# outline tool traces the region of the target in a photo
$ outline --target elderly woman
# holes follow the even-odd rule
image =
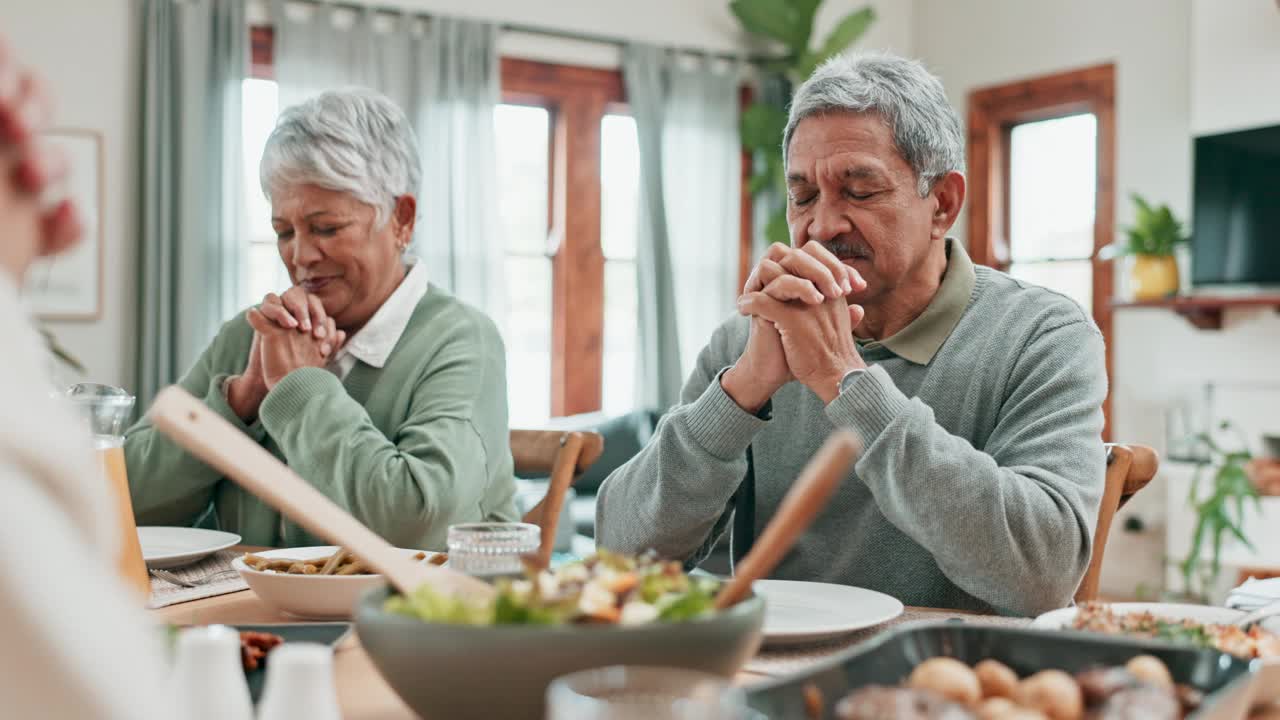
[[[229,321],[179,384],[282,460],[324,494],[395,545],[443,549],[448,526],[460,522],[515,520],[514,485],[508,438],[503,344],[491,320],[428,282],[425,267],[404,258],[413,234],[421,169],[416,140],[405,115],[387,98],[364,90],[329,92],[284,111],[266,145],[260,171],[263,190],[270,202],[279,251],[294,286]],[[218,527],[241,534],[246,544],[284,546],[314,545],[318,540],[161,435],[144,419],[126,434],[125,451],[135,512],[140,524],[190,524],[204,519],[212,507]]]

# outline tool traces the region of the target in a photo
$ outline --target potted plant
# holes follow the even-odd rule
[[[1191,485],[1188,502],[1195,510],[1196,520],[1189,552],[1180,564],[1185,596],[1203,601],[1214,591],[1221,569],[1222,542],[1230,535],[1251,550],[1255,547],[1242,530],[1246,512],[1246,501],[1252,500],[1256,511],[1261,511],[1259,494],[1245,470],[1252,457],[1242,436],[1238,450],[1225,450],[1207,433],[1200,433],[1197,438],[1209,454],[1209,461],[1198,468]],[[1212,472],[1211,484],[1206,492],[1200,492],[1204,471]],[[1203,554],[1206,544],[1211,550],[1209,562],[1204,561]],[[1218,427],[1224,431],[1233,429],[1231,423],[1224,421]]]
[[[758,199],[762,194],[771,197],[765,204],[774,208],[761,235],[766,242],[789,242],[783,198],[786,192],[781,144],[792,87],[804,81],[822,62],[844,51],[864,34],[875,18],[874,9],[867,7],[849,13],[833,28],[817,47],[810,47],[814,18],[823,0],[731,0],[729,7],[745,31],[781,47],[781,52],[757,59],[760,87],[752,103],[741,115],[740,134],[744,148],[755,156],[756,171],[750,181],[750,192]]]
[[[1103,260],[1123,255],[1131,258],[1129,268],[1133,299],[1140,301],[1157,300],[1176,295],[1179,289],[1179,273],[1175,253],[1176,248],[1188,240],[1182,223],[1176,219],[1167,205],[1153,206],[1136,193],[1130,195],[1135,205],[1136,215],[1134,225],[1124,229],[1126,240],[1110,245],[1102,253]]]

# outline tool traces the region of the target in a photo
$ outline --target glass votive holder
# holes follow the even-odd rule
[[[742,720],[747,717],[746,694],[723,677],[688,669],[630,666],[612,666],[573,673],[556,679],[547,688],[547,719],[552,720]]]
[[[537,525],[526,523],[468,523],[449,526],[447,539],[450,568],[478,577],[491,577],[522,574],[524,569],[521,559],[523,555],[536,554],[540,546],[541,530]]]

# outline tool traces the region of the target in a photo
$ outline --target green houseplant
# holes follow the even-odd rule
[[[1125,240],[1105,248],[1103,259],[1121,256],[1131,256],[1129,272],[1133,283],[1133,299],[1141,301],[1160,299],[1178,294],[1179,276],[1175,252],[1177,247],[1188,240],[1183,224],[1177,220],[1168,206],[1164,204],[1154,206],[1137,193],[1132,193],[1131,197],[1135,206],[1135,223],[1124,229]]]
[[[1241,436],[1238,449],[1226,450],[1207,433],[1201,433],[1196,436],[1209,455],[1209,461],[1197,468],[1188,497],[1188,503],[1195,509],[1196,521],[1188,554],[1180,564],[1185,594],[1192,599],[1206,600],[1220,576],[1222,542],[1228,536],[1233,536],[1252,551],[1254,547],[1242,530],[1247,500],[1252,499],[1256,510],[1262,509],[1259,494],[1247,476],[1245,466],[1252,458]],[[1207,494],[1201,492],[1202,478],[1207,471],[1212,475]],[[1209,562],[1205,563],[1202,558],[1206,544],[1212,550]],[[1223,421],[1218,428],[1224,431],[1233,430],[1231,423]]]
[[[785,197],[785,181],[781,150],[781,141],[787,118],[786,106],[793,87],[809,76],[819,64],[845,50],[863,35],[875,19],[874,9],[867,7],[848,13],[815,47],[811,47],[814,19],[823,0],[732,0],[728,6],[747,32],[782,47],[780,52],[757,60],[762,90],[756,94],[753,103],[742,113],[740,131],[743,146],[755,156],[755,171],[750,181],[750,191],[753,196],[771,195],[776,206],[765,225],[763,236],[766,242],[789,242],[784,206],[778,199]]]

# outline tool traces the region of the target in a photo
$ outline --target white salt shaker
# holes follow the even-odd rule
[[[288,643],[278,647],[271,652],[266,664],[267,676],[263,695],[259,703],[258,720],[341,720],[338,700],[333,678],[333,650],[328,646],[312,643]]]
[[[184,629],[177,638],[172,688],[176,695],[175,699],[184,709],[183,717],[193,720],[253,720],[253,707],[243,669],[240,636],[235,629],[220,625]]]

